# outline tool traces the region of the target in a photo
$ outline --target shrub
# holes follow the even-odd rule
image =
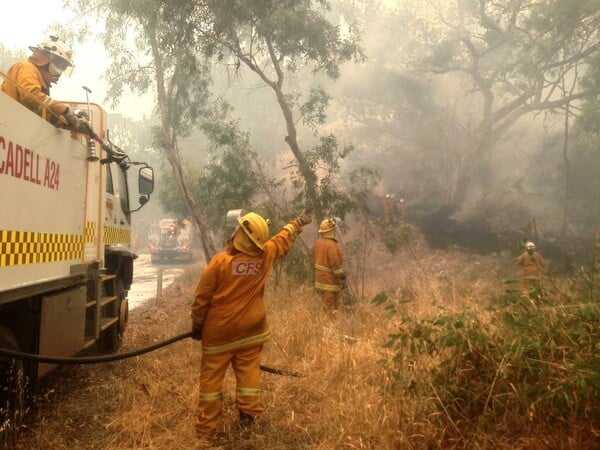
[[[387,222],[381,219],[375,221],[376,233],[385,246],[386,250],[392,254],[396,253],[407,245],[412,237],[414,236],[415,232],[414,226],[409,223],[403,221],[397,222]]]
[[[544,305],[537,304],[529,298],[516,297],[513,291],[507,291],[504,303],[495,309],[467,311],[418,320],[405,315],[397,332],[389,337],[387,344],[393,355],[387,366],[398,382],[411,387],[414,394],[434,399],[438,413],[439,425],[461,436],[465,432],[488,432],[494,430],[515,435],[542,426],[550,427],[572,421],[597,428],[600,424],[600,336],[600,308],[598,304],[559,304],[551,294],[546,295]],[[372,301],[390,309],[386,296],[380,294]]]

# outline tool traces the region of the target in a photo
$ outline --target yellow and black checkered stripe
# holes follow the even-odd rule
[[[95,243],[96,223],[88,221],[85,225],[83,234],[70,234],[8,230],[0,230],[0,267],[8,266],[54,262],[83,259],[84,244]],[[104,240],[107,245],[121,244],[130,245],[130,230],[114,227],[104,226]]]
[[[6,266],[30,264],[82,259],[83,253],[83,236],[72,234],[18,231],[12,230],[0,230],[0,266]]]
[[[104,243],[107,245],[121,244],[128,245],[130,244],[130,230],[128,229],[109,226],[104,226]]]
[[[91,222],[87,221],[85,225],[84,234],[84,241],[86,244],[89,243],[94,243],[95,241],[96,229],[96,224],[95,222]]]

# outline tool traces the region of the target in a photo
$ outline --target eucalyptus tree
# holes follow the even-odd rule
[[[255,166],[255,154],[250,147],[248,134],[240,131],[238,121],[225,118],[229,111],[222,111],[221,116],[215,122],[203,125],[202,129],[211,144],[207,146],[203,161],[186,168],[188,176],[190,189],[196,201],[203,205],[206,216],[207,223],[212,230],[226,230],[226,214],[229,209],[235,209],[235,205],[241,208],[253,202],[256,195],[259,190],[259,185],[256,181],[258,170]],[[166,211],[171,212],[178,216],[182,216],[187,209],[177,191],[173,189],[174,183],[174,177],[168,173],[160,190],[159,195]]]
[[[571,177],[569,183],[569,196],[572,207],[569,211],[569,217],[575,216],[579,223],[584,223],[589,228],[597,229],[600,224],[600,184],[600,180],[597,175],[600,170],[600,105],[600,54],[596,54],[591,60],[587,71],[581,76],[581,83],[586,89],[597,92],[597,96],[588,96],[577,111],[572,134],[574,138],[572,146],[573,150],[572,172],[577,175]],[[600,259],[596,254],[596,260]]]
[[[186,183],[181,159],[178,149],[178,138],[188,135],[201,119],[207,120],[207,106],[210,101],[210,81],[209,68],[197,54],[198,42],[197,26],[206,19],[203,2],[175,2],[167,0],[64,0],[67,4],[83,15],[94,14],[103,26],[102,38],[112,60],[106,75],[109,86],[108,95],[114,104],[118,102],[125,89],[129,88],[135,93],[142,94],[150,91],[156,94],[157,107],[160,120],[154,134],[156,146],[163,150],[173,171],[175,182],[200,232],[206,259],[216,253],[211,235],[206,225],[205,215],[202,209],[194,200]]]
[[[360,2],[340,0],[333,4],[348,23],[355,21],[360,25],[362,42],[366,52],[366,60],[359,70],[344,72],[334,87],[335,112],[345,121],[345,131],[358,148],[352,162],[357,164],[367,159],[381,172],[383,192],[393,192],[406,198],[422,212],[412,209],[412,215],[418,215],[451,201],[450,187],[461,155],[453,143],[461,140],[464,130],[458,119],[455,99],[440,95],[446,86],[441,89],[435,78],[419,71],[421,61],[429,46],[424,37],[431,33],[439,33],[439,29],[428,23],[429,16],[425,15],[427,3],[411,0],[400,2],[388,2],[380,0],[364,0]]]
[[[464,86],[462,95],[472,102],[470,119],[477,118],[461,148],[462,161],[450,202],[456,207],[463,203],[472,175],[485,157],[520,118],[527,114],[558,109],[564,110],[569,105],[573,108],[578,101],[598,95],[598,86],[590,86],[576,80],[576,71],[587,71],[590,62],[600,52],[600,0],[567,1],[563,0],[481,0],[477,1],[455,0],[431,1],[428,18],[431,32],[426,35],[431,44],[423,69],[427,72],[442,75],[455,74]],[[577,81],[567,92],[561,89],[564,81]]]
[[[298,200],[314,209],[317,219],[332,210],[331,202],[338,202],[339,209],[347,200],[335,187],[330,175],[339,169],[339,161],[347,156],[352,147],[343,145],[332,135],[322,137],[314,148],[307,150],[301,148],[298,135],[298,121],[314,130],[325,121],[325,113],[329,100],[328,94],[322,88],[312,88],[308,94],[285,84],[287,78],[308,68],[315,74],[323,74],[333,79],[339,77],[341,64],[349,60],[362,58],[357,36],[350,28],[345,38],[338,27],[327,21],[328,2],[307,0],[208,0],[207,4],[212,17],[210,22],[204,22],[204,26],[199,28],[199,40],[205,53],[219,60],[232,61],[237,68],[245,67],[253,72],[261,82],[272,90],[285,122],[287,134],[283,139],[290,150],[297,164],[298,175],[295,179],[295,185],[300,194]]]

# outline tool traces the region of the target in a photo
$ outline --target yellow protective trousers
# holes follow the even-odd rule
[[[334,317],[335,313],[339,308],[339,303],[340,291],[319,291],[321,297],[322,307],[323,312],[329,317]]]
[[[197,419],[195,425],[198,432],[207,434],[213,432],[217,427],[223,406],[222,386],[227,369],[231,363],[236,379],[236,405],[240,412],[255,418],[265,412],[260,400],[260,389],[259,385],[261,352],[264,345],[260,345],[242,348],[215,354],[203,354],[201,361],[200,390]]]

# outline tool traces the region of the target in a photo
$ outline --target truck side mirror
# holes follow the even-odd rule
[[[138,182],[139,193],[143,195],[148,195],[152,193],[154,188],[154,182],[153,171],[152,167],[147,166],[139,169],[139,173]]]

